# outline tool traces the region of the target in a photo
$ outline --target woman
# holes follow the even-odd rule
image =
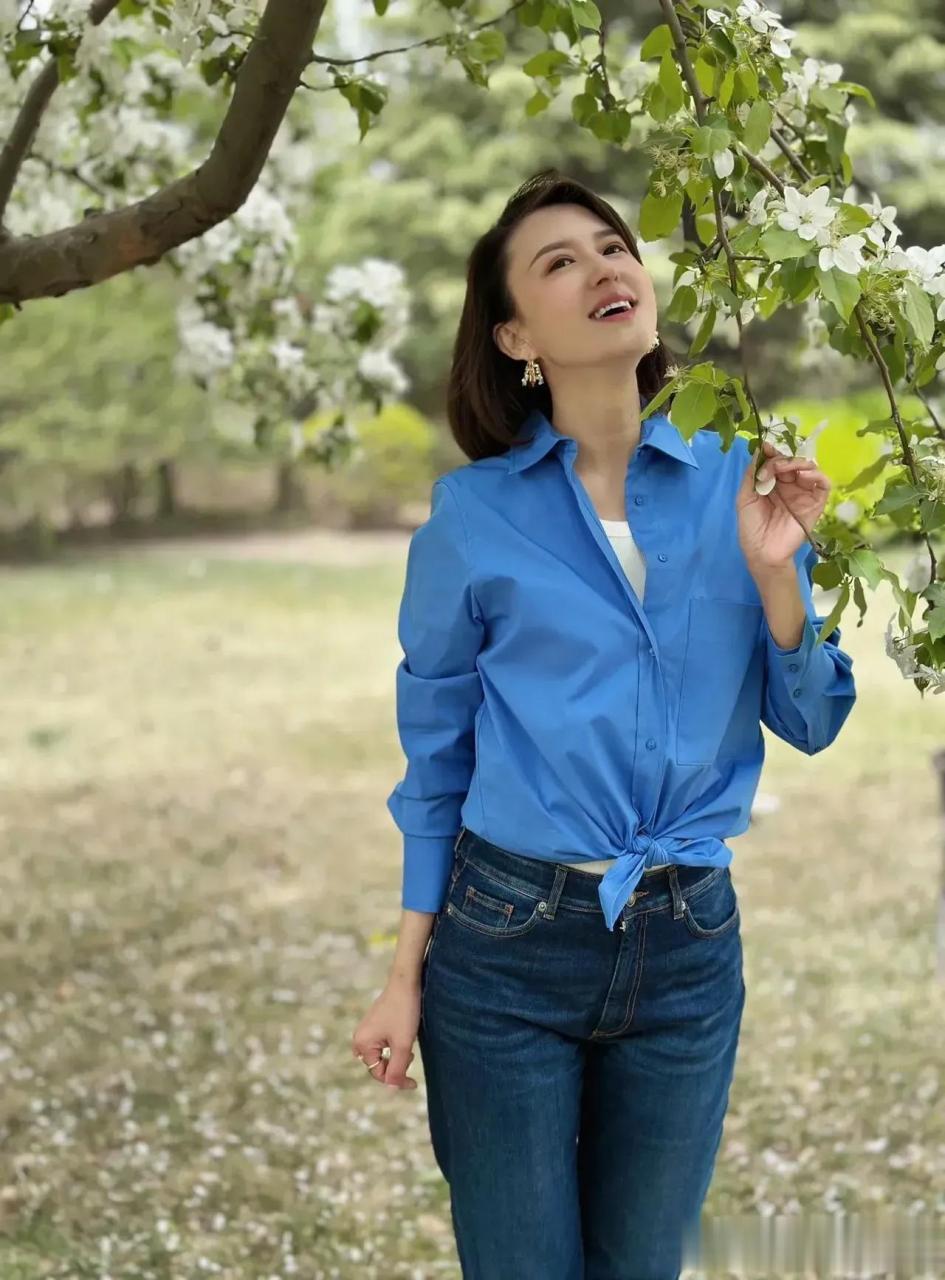
[[[434,482],[429,520],[411,538],[399,621],[398,724],[408,768],[387,802],[404,840],[401,930],[387,986],[355,1031],[351,1050],[380,1084],[407,1089],[414,1038],[422,1052],[433,1152],[450,1189],[452,1219],[464,1277],[491,1280],[671,1280],[698,1243],[697,1227],[721,1138],[745,997],[738,905],[725,838],[745,831],[765,752],[759,723],[809,755],[832,743],[856,699],[850,658],[838,648],[839,629],[815,649],[821,623],[812,605],[808,532],[825,507],[830,483],[811,460],[769,455],[759,480],[744,437],[725,452],[711,429],[684,440],[665,413],[640,414],[668,375],[653,286],[629,229],[612,207],[582,185],[547,169],[522,186],[472,252],[449,389],[450,428],[470,461]]]

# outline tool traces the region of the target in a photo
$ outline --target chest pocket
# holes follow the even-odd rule
[[[676,740],[676,763],[681,764],[707,764],[719,759],[752,754],[758,745],[763,687],[764,650],[760,642],[763,607],[759,604],[693,596],[689,601]]]

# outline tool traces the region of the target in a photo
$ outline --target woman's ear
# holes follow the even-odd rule
[[[510,327],[507,322],[501,322],[494,327],[493,338],[500,350],[511,359],[527,359],[527,354],[523,349],[526,345]]]

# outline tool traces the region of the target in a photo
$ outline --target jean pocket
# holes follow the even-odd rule
[[[421,965],[420,976],[420,1004],[421,1018],[423,1020],[428,977],[430,972],[431,963],[443,917],[441,913],[437,913],[434,919],[430,936]]]
[[[685,904],[683,918],[690,933],[700,939],[718,938],[736,927],[739,921],[740,911],[735,887],[728,867],[722,867],[718,874],[710,877],[711,883],[691,897],[685,895]]]
[[[676,740],[676,763],[681,764],[707,764],[719,759],[749,754],[758,747],[762,703],[764,652],[759,642],[764,607],[756,603],[694,597],[689,600],[685,650],[682,668]]]
[[[514,887],[494,878],[472,861],[465,860],[452,881],[445,908],[446,917],[461,927],[496,938],[520,937],[541,922],[546,904],[537,890],[531,891]]]

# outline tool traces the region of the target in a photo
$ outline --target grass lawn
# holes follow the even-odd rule
[[[446,1190],[428,1144],[420,1053],[411,1067],[418,1091],[381,1091],[350,1055],[351,1032],[384,982],[400,911],[400,840],[384,802],[404,767],[395,725],[396,614],[404,552],[355,566],[199,557],[184,544],[156,557],[142,550],[1,572],[0,671],[5,712],[0,724],[0,1277],[123,1280],[458,1277]],[[860,699],[834,747],[809,759],[771,736],[761,789],[782,802],[734,841],[733,876],[741,899],[748,997],[731,1104],[706,1215],[875,1210],[945,1214],[945,984],[935,979],[935,922],[942,863],[942,819],[931,753],[945,744],[945,698],[918,696],[883,653],[883,631],[894,604],[883,588],[861,629],[852,605],[841,624]]]

